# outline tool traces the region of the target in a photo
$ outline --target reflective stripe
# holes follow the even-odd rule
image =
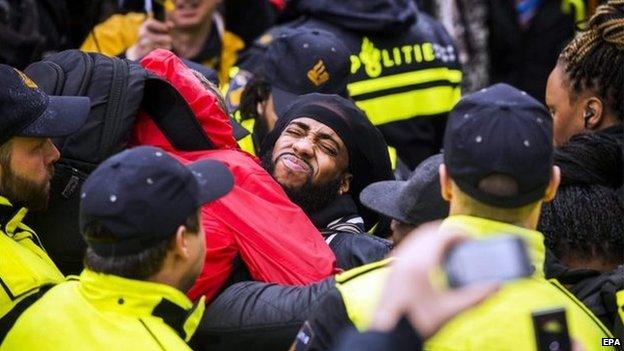
[[[621,320],[619,321],[620,325],[624,325],[624,290],[622,290],[616,293],[616,301],[618,308],[619,315]]]
[[[404,120],[419,116],[427,116],[445,113],[451,110],[460,98],[461,94],[460,87],[440,86],[411,91],[359,101],[355,102],[357,106],[366,112],[367,115],[373,124],[377,125]]]
[[[576,296],[565,287],[556,279],[550,279],[547,281],[558,289],[570,299],[574,303],[592,320],[593,320],[597,327],[601,329],[603,333],[609,337],[613,337],[612,333],[588,307],[583,303],[576,298]]]
[[[404,73],[356,82],[348,84],[348,89],[351,96],[355,96],[387,89],[395,88],[410,85],[419,84],[437,81],[449,81],[450,83],[459,84],[462,79],[462,72],[459,70],[454,70],[444,67],[439,68],[434,68]]]
[[[575,22],[579,29],[586,29],[587,25],[586,21],[587,19],[587,13],[586,9],[585,4],[582,0],[563,0],[561,3],[561,9],[563,13],[569,15],[572,10],[574,11],[574,16]]]
[[[253,141],[252,134],[249,134],[242,139],[238,141],[239,146],[242,150],[247,152],[255,156],[255,150]],[[253,128],[255,120],[253,119],[242,120],[241,125],[251,133],[253,130]]]
[[[397,164],[397,152],[395,148],[391,146],[388,146],[388,153],[390,158],[392,171],[393,170],[396,170]]]

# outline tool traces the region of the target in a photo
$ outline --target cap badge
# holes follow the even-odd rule
[[[330,76],[323,61],[324,60],[319,60],[312,69],[308,71],[307,76],[310,81],[316,86],[320,86],[322,84],[326,82],[330,79]]]
[[[22,72],[16,69],[14,69],[18,75],[19,75],[23,82],[26,86],[32,89],[37,89],[38,87],[34,81],[33,81],[27,76]]]
[[[270,34],[263,34],[258,40],[259,44],[263,45],[264,46],[269,45],[273,40],[273,36]]]

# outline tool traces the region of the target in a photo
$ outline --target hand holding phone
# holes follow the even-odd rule
[[[165,8],[161,0],[145,0],[145,10],[150,16],[144,21],[139,30],[137,42],[125,51],[126,58],[133,60],[139,60],[153,50],[159,48],[171,50],[173,46],[172,42],[171,31],[174,25],[169,21],[165,22]]]
[[[478,284],[457,290],[441,289],[431,281],[431,272],[438,271],[446,252],[455,246],[468,239],[460,233],[443,231],[439,231],[439,222],[422,225],[410,233],[392,254],[396,258],[392,264],[389,276],[382,293],[381,304],[376,312],[371,325],[371,330],[386,331],[391,330],[402,316],[406,316],[412,325],[422,337],[426,338],[434,334],[444,323],[457,314],[477,304],[495,292],[498,288],[498,284]]]
[[[493,282],[498,283],[532,275],[533,270],[524,241],[520,237],[512,235],[497,235],[491,238],[479,240],[468,240],[457,245],[448,253],[444,262],[444,267],[450,287],[456,288],[483,282]]]

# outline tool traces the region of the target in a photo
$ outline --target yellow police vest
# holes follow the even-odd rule
[[[537,350],[536,346],[531,315],[535,311],[565,306],[571,336],[582,343],[588,351],[613,350],[602,346],[602,338],[611,337],[611,333],[589,310],[561,285],[557,282],[549,282],[544,279],[543,270],[545,252],[542,233],[507,224],[469,216],[451,216],[443,222],[442,228],[454,227],[475,238],[483,238],[500,233],[519,235],[526,242],[535,271],[531,278],[506,283],[502,289],[478,306],[459,315],[446,324],[441,330],[425,343],[425,350],[486,350],[521,350],[525,351]],[[383,283],[387,277],[390,259],[370,265],[358,268],[359,272],[350,271],[336,277],[337,287],[341,294],[349,317],[358,330],[365,330],[370,324],[374,311],[379,302]]]
[[[40,291],[42,287],[56,284],[63,281],[64,277],[43,249],[34,242],[38,239],[34,231],[21,222],[27,213],[27,208],[21,208],[12,216],[0,231],[0,318],[4,316],[9,312],[20,302],[27,297]],[[0,206],[14,208],[8,199],[0,196]]]
[[[378,125],[401,121],[420,116],[428,116],[446,113],[451,110],[461,96],[460,84],[462,79],[462,70],[446,67],[442,60],[450,56],[455,57],[453,48],[429,42],[409,44],[386,48],[378,48],[378,43],[364,36],[361,40],[361,47],[359,52],[350,56],[352,79],[357,72],[365,72],[359,76],[367,78],[348,83],[348,90],[351,97],[355,100],[358,107],[364,110],[373,124]],[[445,84],[409,90],[410,86],[421,84],[426,85],[434,82],[445,82]],[[402,68],[405,72],[388,75],[384,72],[392,68]],[[423,68],[419,66],[437,63],[438,67]],[[378,92],[396,90],[399,92],[382,94]]]
[[[191,350],[186,343],[194,333],[205,309],[203,298],[195,305],[180,291],[170,286],[151,282],[132,280],[110,275],[101,274],[85,269],[77,280],[71,280],[57,285],[23,313],[0,346],[0,350],[61,350],[65,351],[82,350]]]
[[[616,295],[616,301],[618,308],[618,310],[622,325],[624,325],[624,290],[617,292]]]

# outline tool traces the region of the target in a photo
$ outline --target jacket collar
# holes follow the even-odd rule
[[[357,207],[350,195],[341,195],[324,208],[314,213],[307,214],[310,219],[317,229],[321,230],[326,229],[329,225],[334,223],[345,217],[349,216],[358,215]]]
[[[23,207],[18,209],[14,207],[8,199],[0,195],[0,223],[3,233],[12,238],[15,238],[16,234],[21,234],[27,231],[26,235],[32,234],[33,230],[27,226],[22,222],[28,211],[27,209]],[[19,231],[16,229],[22,229]]]
[[[526,244],[531,262],[534,268],[534,272],[533,276],[544,278],[545,247],[543,241],[544,239],[542,233],[532,230],[501,222],[471,216],[459,215],[449,217],[442,222],[442,229],[457,228],[471,237],[481,239],[500,234],[510,234],[520,236]]]
[[[138,318],[143,318],[153,316],[160,318],[180,335],[183,340],[188,341],[196,330],[205,309],[203,296],[195,305],[190,301],[184,293],[170,286],[151,282],[128,279],[117,276],[98,273],[85,268],[80,276],[80,290],[83,296],[100,310],[112,312]]]

